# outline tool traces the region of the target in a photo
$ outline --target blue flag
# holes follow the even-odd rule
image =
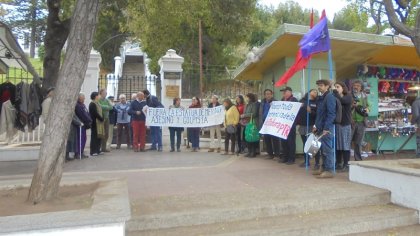
[[[311,55],[316,53],[323,52],[330,50],[330,41],[328,29],[327,19],[328,18],[324,17],[307,33],[305,34],[299,43],[299,45],[302,51],[302,54],[303,58],[307,58]]]

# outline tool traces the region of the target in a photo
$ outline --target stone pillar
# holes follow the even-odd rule
[[[162,85],[161,94],[161,101],[164,106],[168,107],[173,104],[173,98],[177,97],[182,98],[182,65],[184,61],[184,58],[176,54],[176,51],[172,49],[169,49],[164,56],[159,59],[160,72],[161,76],[161,87]]]
[[[86,98],[85,101],[85,105],[88,106],[90,102],[90,94],[95,91],[98,91],[98,80],[100,69],[99,65],[101,61],[101,55],[96,51],[92,49],[90,56],[86,73],[84,81],[81,88],[81,92],[85,94]]]

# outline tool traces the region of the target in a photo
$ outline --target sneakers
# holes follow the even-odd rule
[[[221,148],[218,148],[217,151],[217,153],[220,153],[221,152]]]
[[[213,148],[211,148],[207,151],[210,152],[214,152],[216,150]]]
[[[323,172],[319,175],[315,177],[321,179],[329,178],[333,178],[334,176],[332,175],[334,174],[329,171],[325,171]]]

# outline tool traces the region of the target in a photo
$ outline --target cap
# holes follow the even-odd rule
[[[279,90],[282,91],[288,91],[292,92],[293,91],[292,88],[287,86],[288,87],[285,87]]]
[[[111,95],[112,96],[108,96],[108,99],[114,99],[115,97]]]

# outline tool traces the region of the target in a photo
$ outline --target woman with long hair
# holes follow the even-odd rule
[[[342,118],[340,123],[336,125],[336,169],[339,171],[348,171],[348,164],[350,157],[350,152],[352,135],[352,131],[351,127],[352,121],[351,108],[352,110],[353,97],[349,92],[347,87],[344,83],[340,82],[335,82],[333,93],[341,103],[342,107]]]
[[[200,128],[196,127],[192,128],[188,128],[191,141],[192,145],[192,152],[197,152],[199,149],[199,145],[200,139],[199,141]],[[193,96],[191,106],[190,104],[189,108],[202,108],[200,100],[198,97],[194,97]]]

